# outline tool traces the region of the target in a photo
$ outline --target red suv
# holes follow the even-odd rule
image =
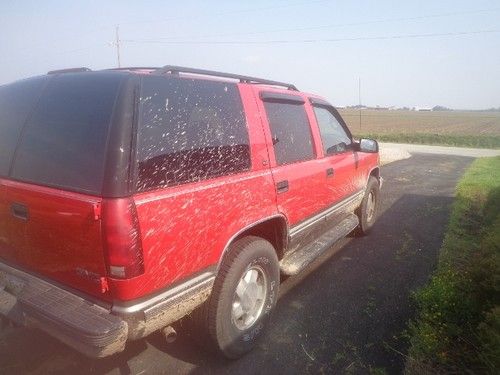
[[[214,346],[227,357],[236,358],[252,348],[262,333],[277,299],[281,274],[295,275],[336,241],[354,231],[365,233],[372,227],[376,213],[381,182],[377,141],[363,139],[356,143],[342,118],[333,106],[319,96],[300,92],[293,85],[244,76],[172,66],[160,68],[129,68],[94,71],[84,68],[60,70],[0,87],[0,314],[18,323],[36,326],[89,356],[104,357],[123,350],[127,341],[138,339],[165,328],[191,312]]]

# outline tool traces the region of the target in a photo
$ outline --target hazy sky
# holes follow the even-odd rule
[[[0,1],[0,84],[61,68],[85,66],[95,70],[117,66],[116,49],[110,44],[115,38],[115,25],[120,24],[121,54],[122,66],[160,66],[170,64],[232,72],[295,83],[301,90],[314,92],[325,96],[336,105],[349,105],[358,103],[358,78],[361,78],[362,103],[367,105],[428,107],[442,105],[454,108],[479,108],[500,107],[500,1],[489,0],[462,1],[321,1],[317,0],[235,1],[200,1],[194,0],[150,1],[26,1]],[[425,34],[440,34],[440,36],[408,37]]]

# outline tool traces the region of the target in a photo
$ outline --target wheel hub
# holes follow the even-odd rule
[[[252,266],[244,272],[235,290],[232,306],[232,311],[231,313],[233,322],[238,329],[245,330],[251,327],[261,315],[265,303],[267,291],[267,280],[263,269],[259,266]]]

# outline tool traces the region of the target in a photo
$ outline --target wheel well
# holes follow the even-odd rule
[[[378,181],[380,178],[380,171],[379,167],[377,167],[375,168],[370,172],[370,176],[373,176],[377,178]]]
[[[263,238],[271,243],[275,249],[279,260],[281,259],[288,244],[288,234],[286,220],[282,217],[275,217],[252,227],[239,234],[233,241],[233,242],[243,237],[251,235]]]

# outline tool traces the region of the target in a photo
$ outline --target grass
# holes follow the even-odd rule
[[[444,242],[441,250],[438,267],[427,286],[418,291],[415,295],[419,313],[417,319],[410,324],[410,348],[406,368],[408,374],[433,373],[496,373],[500,365],[500,157],[476,159],[457,186],[457,194]]]
[[[467,147],[490,148],[500,148],[500,112],[451,111],[437,112],[424,112],[397,110],[393,111],[385,110],[361,110],[361,124],[360,121],[360,111],[353,109],[340,109],[339,111],[355,136],[368,136],[382,141],[408,143],[444,145]]]

